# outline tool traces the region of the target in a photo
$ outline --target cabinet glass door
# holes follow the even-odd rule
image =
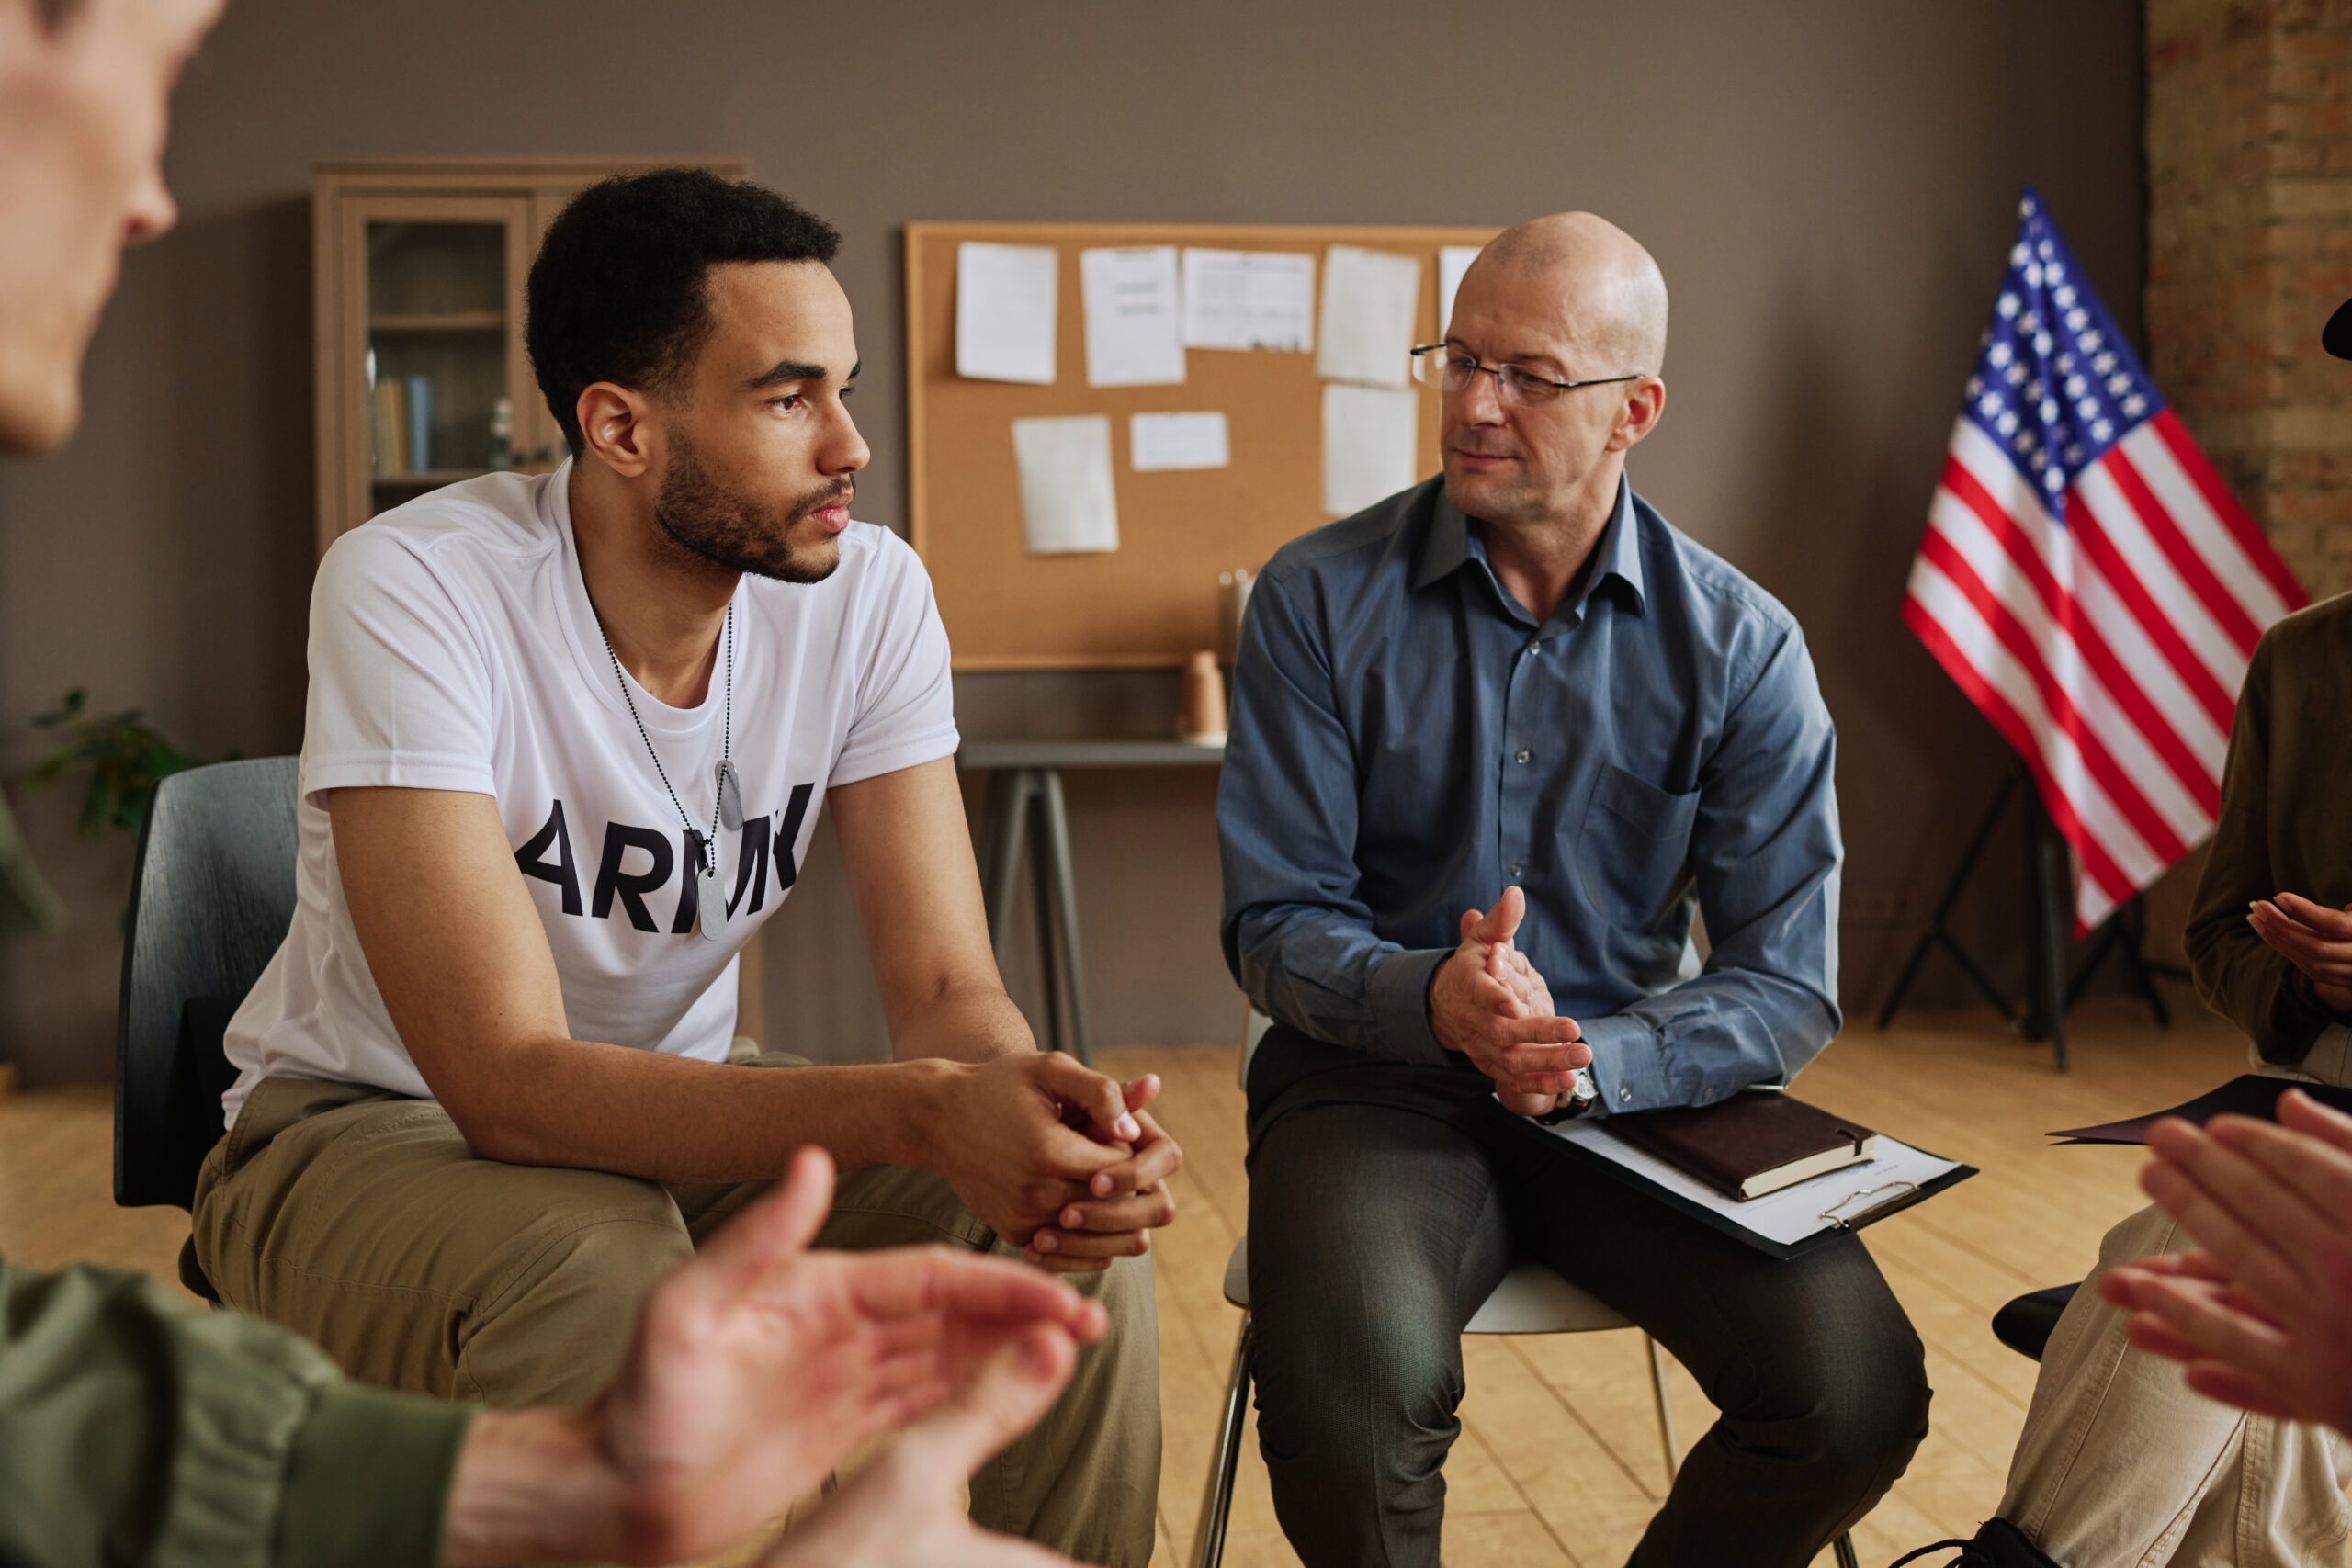
[[[543,455],[516,441],[516,412],[521,388],[528,380],[521,340],[522,276],[529,255],[528,206],[524,200],[379,197],[347,203],[345,294],[353,333],[349,338],[351,462],[356,518],[372,516],[438,487],[494,470],[526,466]]]
[[[509,390],[504,224],[376,220],[366,224],[368,299],[367,370],[372,479],[377,511],[426,489],[511,465],[513,409]]]

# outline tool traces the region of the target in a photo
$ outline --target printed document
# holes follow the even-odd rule
[[[1319,375],[1328,379],[1395,386],[1408,385],[1420,276],[1419,258],[1335,244],[1327,250],[1320,326]]]
[[[1180,384],[1186,377],[1179,299],[1177,249],[1172,246],[1086,249],[1080,255],[1089,385],[1119,386]]]
[[[1230,465],[1227,418],[1221,411],[1198,412],[1141,412],[1131,416],[1130,465],[1138,471],[1223,468]]]
[[[968,378],[1051,385],[1056,380],[1057,255],[1053,248],[967,242],[958,245],[956,302],[956,374]]]
[[[1419,394],[1411,388],[1396,389],[1329,382],[1323,388],[1323,510],[1332,516],[1348,516],[1414,484],[1420,404]]]
[[[1012,425],[1027,548],[1033,555],[1113,551],[1118,547],[1110,420],[1105,414],[1086,416],[1015,419]]]
[[[1311,351],[1314,342],[1315,259],[1309,254],[1186,248],[1182,253],[1182,286],[1185,344],[1197,348]]]
[[[1470,264],[1479,253],[1480,247],[1465,246],[1442,246],[1439,252],[1437,274],[1437,315],[1439,340],[1442,341],[1449,328],[1452,310],[1461,280]]]

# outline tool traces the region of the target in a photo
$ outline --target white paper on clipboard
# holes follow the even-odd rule
[[[1960,1168],[1959,1162],[1941,1159],[1879,1132],[1874,1158],[1821,1175],[1758,1198],[1736,1201],[1611,1133],[1605,1120],[1566,1122],[1544,1130],[1630,1170],[1645,1179],[1781,1246],[1789,1247],[1856,1218]]]

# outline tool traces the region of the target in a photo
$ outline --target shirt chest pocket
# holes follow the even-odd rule
[[[1575,849],[1575,863],[1588,901],[1599,916],[1613,924],[1648,930],[1664,918],[1682,890],[1690,835],[1700,800],[1699,791],[1672,795],[1616,766],[1604,764],[1587,807]]]

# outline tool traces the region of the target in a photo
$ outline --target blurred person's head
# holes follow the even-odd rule
[[[122,247],[163,234],[177,217],[161,172],[170,92],[182,66],[218,17],[223,0],[0,0],[0,450],[41,453],[63,444],[80,423],[80,369],[100,314],[118,280]]]
[[[858,365],[850,303],[828,267],[840,239],[829,225],[766,188],[687,168],[610,179],[579,195],[551,224],[528,277],[526,342],[537,379],[587,483],[620,485],[684,555],[724,570],[797,581],[816,581],[834,570],[857,471],[870,456],[843,403]]]
[[[1441,404],[1441,447],[1448,497],[1464,514],[1498,525],[1538,525],[1613,501],[1625,451],[1654,429],[1663,407],[1662,367],[1668,312],[1664,280],[1649,254],[1623,231],[1590,213],[1571,212],[1529,220],[1506,231],[1485,246],[1461,280],[1448,325],[1445,345],[1456,361],[1523,371],[1515,387],[1495,373],[1474,373]],[[1599,382],[1566,391],[1544,383]]]

